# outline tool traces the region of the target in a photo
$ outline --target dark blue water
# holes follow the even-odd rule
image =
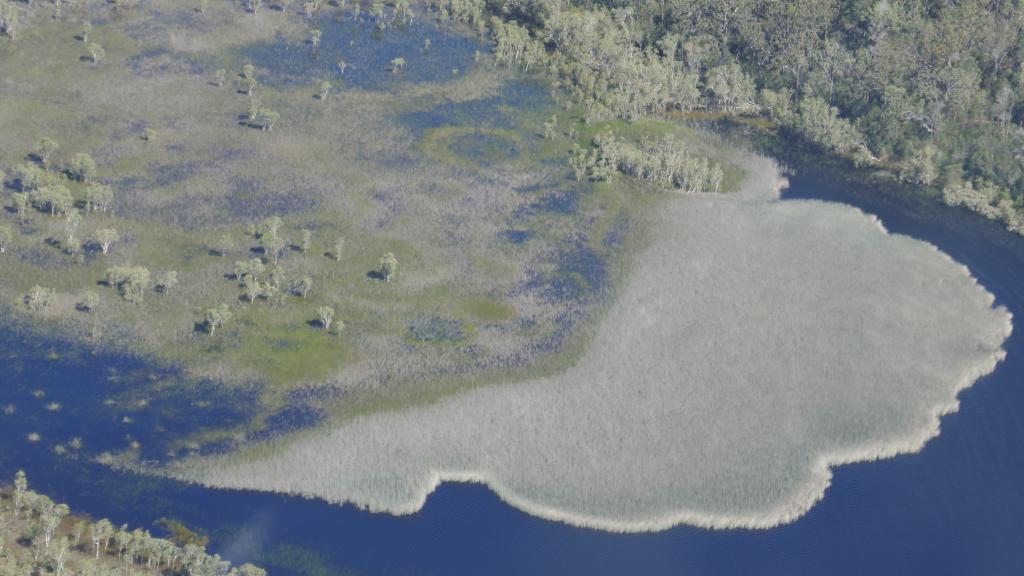
[[[575,574],[896,575],[1018,575],[1024,572],[1024,411],[1024,345],[1018,320],[1007,344],[1008,358],[995,372],[961,395],[961,411],[942,419],[942,433],[918,454],[839,468],[824,500],[796,523],[768,531],[712,531],[683,527],[653,534],[611,534],[535,519],[503,504],[484,486],[446,484],[430,497],[422,512],[408,517],[369,514],[354,508],[267,494],[211,490],[113,472],[80,460],[50,456],[43,442],[32,446],[22,440],[25,425],[44,426],[39,420],[23,421],[31,409],[0,417],[0,474],[9,478],[17,467],[24,467],[37,487],[67,501],[74,508],[145,527],[161,516],[172,516],[210,531],[213,549],[236,561],[258,561],[270,567],[272,574],[321,574],[556,575]],[[788,198],[820,198],[852,203],[880,216],[890,230],[930,241],[967,266],[1020,319],[1024,310],[1024,239],[1005,233],[999,226],[960,210],[931,207],[925,210],[850,184],[838,184],[809,172],[792,178]],[[69,362],[47,360],[44,347],[23,353],[20,342],[0,337],[0,405],[8,403],[11,390],[33,389],[37,372],[13,367],[36,363],[45,367],[47,389],[67,405],[103,389],[107,368],[126,361],[99,356],[88,359],[84,370]],[[90,426],[106,426],[104,417],[87,419]],[[77,419],[68,411],[64,427]],[[27,407],[36,399],[19,397]]]

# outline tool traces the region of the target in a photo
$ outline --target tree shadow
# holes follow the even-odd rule
[[[384,275],[381,271],[375,269],[367,272],[366,277],[374,280],[385,281],[386,279]]]

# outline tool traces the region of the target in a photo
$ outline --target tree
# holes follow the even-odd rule
[[[201,14],[205,14],[208,7],[208,0],[199,0],[197,4],[197,11]]]
[[[36,145],[35,153],[45,168],[48,165],[49,161],[54,153],[59,149],[59,144],[55,141],[47,137],[42,137]]]
[[[63,224],[63,229],[65,236],[65,242],[66,248],[73,253],[77,248],[76,239],[77,232],[82,222],[82,217],[79,211],[73,208],[68,208]]]
[[[27,211],[31,203],[29,194],[21,192],[12,194],[12,202],[20,222],[24,222],[27,215]]]
[[[286,246],[286,243],[276,231],[272,233],[264,233],[260,238],[260,242],[263,252],[269,256],[272,256],[275,264],[277,263],[281,252]]]
[[[262,131],[272,131],[275,124],[280,119],[280,114],[268,108],[261,108],[259,112],[259,124]]]
[[[326,101],[329,92],[333,85],[328,81],[322,81],[319,86],[319,97],[321,101]]]
[[[264,286],[257,278],[251,275],[247,275],[243,277],[243,288],[246,296],[249,300],[250,303],[254,303],[256,299],[264,293]]]
[[[155,284],[156,289],[163,293],[167,293],[173,290],[177,286],[178,282],[177,272],[172,270],[164,272],[157,277]]]
[[[313,283],[312,279],[308,276],[304,276],[293,284],[292,289],[293,292],[303,298],[307,296],[308,292],[312,289]]]
[[[6,252],[6,248],[12,241],[13,237],[11,229],[7,226],[0,226],[0,254]]]
[[[342,236],[338,236],[335,240],[332,246],[332,255],[336,261],[341,261],[342,256],[345,243],[345,238]]]
[[[54,291],[50,288],[45,288],[35,284],[26,294],[23,299],[25,305],[31,312],[44,312],[49,309],[54,299]]]
[[[88,37],[92,29],[91,23],[87,22],[83,22],[80,28],[79,33],[79,39],[83,42],[88,42]]]
[[[262,0],[248,0],[248,5],[250,12],[257,15],[262,5]]]
[[[83,311],[92,312],[96,309],[99,303],[99,297],[94,291],[86,291],[83,295],[81,300],[78,305],[78,309]]]
[[[101,61],[105,56],[106,53],[105,50],[99,43],[93,42],[88,45],[88,50],[90,54],[92,62],[97,63]]]
[[[380,277],[389,283],[394,275],[397,273],[398,265],[397,259],[392,252],[387,252],[380,260],[378,264],[377,271]]]
[[[108,268],[106,278],[107,284],[117,289],[120,295],[128,302],[139,303],[143,300],[145,291],[150,282],[150,271],[144,267],[122,266]]]
[[[17,518],[22,507],[26,504],[27,496],[28,483],[26,475],[23,470],[18,470],[15,475],[14,488],[14,518]]]
[[[267,576],[267,572],[263,569],[251,564],[247,563],[242,565],[238,569],[238,576]]]
[[[227,73],[225,69],[219,69],[215,72],[214,79],[215,84],[219,87],[222,87],[226,80],[226,75]]]
[[[327,305],[318,307],[317,312],[318,318],[321,325],[324,330],[329,330],[335,313],[333,308]]]
[[[224,233],[219,236],[214,242],[212,246],[212,251],[222,257],[234,250],[235,244],[230,234]]]
[[[321,40],[322,34],[321,30],[317,29],[312,29],[310,35],[311,33],[310,40],[311,44],[315,47],[319,47],[320,42]]]
[[[85,193],[86,209],[88,212],[96,211],[108,212],[112,206],[114,193],[110,186],[102,184],[90,184],[86,189]]]
[[[242,68],[241,74],[243,78],[250,78],[254,77],[255,67],[250,63],[245,63]]]
[[[205,322],[208,332],[212,337],[216,328],[222,326],[231,319],[232,313],[227,304],[221,304],[213,308],[207,310],[205,314]]]
[[[120,236],[118,231],[114,228],[104,228],[97,230],[94,234],[94,241],[101,249],[102,254],[106,255],[108,252],[112,244],[120,241]]]
[[[284,223],[282,219],[278,216],[272,216],[265,219],[261,224],[261,235],[276,235]]]
[[[308,253],[309,248],[311,243],[312,235],[311,230],[307,229],[303,229],[300,231],[301,237],[301,241],[300,248],[303,253]]]
[[[86,183],[95,176],[96,170],[96,164],[89,154],[85,153],[76,153],[72,158],[70,165],[71,172],[81,183]]]
[[[400,72],[403,68],[406,63],[405,59],[401,57],[396,57],[390,61],[391,67],[391,71],[396,74]]]
[[[143,140],[150,142],[155,141],[157,134],[155,129],[150,127],[145,127],[143,135]]]

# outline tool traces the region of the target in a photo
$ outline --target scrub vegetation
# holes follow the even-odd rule
[[[584,105],[590,118],[634,118],[661,113],[685,117],[763,119],[792,135],[900,181],[940,190],[947,203],[969,207],[1024,234],[1024,12],[1017,1],[903,2],[850,0],[804,0],[769,2],[754,0],[640,0],[627,2],[553,1],[508,3],[491,0],[432,0],[442,13],[490,32],[498,59],[525,70],[542,70]]]
[[[829,466],[919,450],[938,431],[939,416],[956,409],[958,392],[995,367],[1011,329],[1010,314],[959,265],[927,243],[887,233],[876,219],[845,205],[808,201],[776,201],[770,191],[782,183],[770,160],[746,159],[743,164],[753,168],[746,189],[733,195],[691,195],[668,205],[657,233],[579,363],[563,374],[470,391],[443,402],[357,418],[340,425],[227,456],[192,459],[172,468],[178,476],[217,486],[290,492],[395,513],[416,512],[439,481],[484,481],[509,503],[535,515],[608,530],[661,530],[682,522],[711,527],[770,527],[797,518],[822,496],[830,480]]]
[[[205,539],[177,522],[165,519],[161,524],[168,533],[168,538],[153,537],[147,530],[131,529],[126,525],[118,527],[105,518],[95,521],[72,513],[68,506],[30,489],[27,476],[19,470],[11,488],[0,488],[0,572],[6,575],[109,576],[266,576],[266,571],[249,563],[236,568],[218,556],[205,553]]]

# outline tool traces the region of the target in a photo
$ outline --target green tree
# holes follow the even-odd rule
[[[393,253],[387,252],[380,260],[377,268],[377,272],[382,279],[389,283],[397,272],[398,268],[398,263],[397,259]]]
[[[28,207],[31,205],[30,196],[28,193],[19,192],[12,194],[12,203],[20,222],[24,223],[27,216]]]
[[[211,249],[213,252],[222,257],[233,251],[235,247],[234,241],[230,234],[224,233],[219,236],[214,242]]]
[[[0,226],[0,254],[6,252],[7,246],[11,243],[13,239],[13,235],[11,229],[7,226]]]
[[[97,63],[101,61],[105,57],[106,53],[105,50],[99,43],[93,42],[88,45],[88,50],[90,54],[92,62]]]
[[[91,32],[92,28],[91,23],[87,22],[83,22],[79,30],[79,39],[83,42],[88,42],[88,37]]]
[[[178,282],[177,272],[173,270],[168,270],[157,276],[155,283],[155,288],[162,293],[169,293],[177,286]]]
[[[18,518],[20,512],[27,502],[28,490],[28,483],[26,475],[23,470],[18,470],[15,475],[14,486],[14,496],[13,494],[14,505],[13,514],[15,519]]]
[[[48,166],[49,162],[53,155],[59,148],[59,144],[55,141],[47,137],[42,137],[36,145],[35,153],[44,167]]]
[[[280,117],[280,114],[268,108],[261,108],[259,112],[259,125],[262,131],[272,131],[274,126]]]
[[[95,176],[96,170],[96,164],[89,154],[85,153],[77,153],[71,158],[70,168],[73,175],[82,183],[87,183]]]
[[[142,302],[146,290],[150,283],[150,272],[146,267],[126,266],[109,267],[106,276],[107,284],[117,289],[119,294],[127,301],[133,303],[138,303]]]
[[[324,330],[329,330],[335,313],[334,309],[332,307],[324,305],[317,308],[317,315],[321,325]]]
[[[99,297],[94,291],[86,291],[83,295],[81,300],[78,305],[78,309],[84,311],[91,312],[95,311],[99,303]]]
[[[257,15],[259,11],[262,6],[262,0],[248,0],[248,5],[249,11]]]
[[[94,243],[100,247],[102,254],[106,255],[113,244],[120,241],[120,236],[118,231],[114,228],[103,228],[98,230],[94,234]]]
[[[154,141],[156,139],[157,133],[155,129],[150,127],[145,127],[143,135],[143,140],[150,142]]]
[[[329,93],[333,85],[328,81],[322,81],[319,86],[319,97],[321,101],[326,101]]]
[[[397,74],[403,69],[406,63],[405,59],[401,57],[397,57],[392,59],[390,63],[392,72]]]
[[[293,284],[292,288],[292,292],[304,299],[312,288],[313,284],[312,278],[308,276],[304,276]]]
[[[213,308],[207,310],[205,314],[205,323],[209,334],[212,336],[217,328],[222,326],[232,318],[232,313],[230,308],[225,304],[221,304]]]
[[[341,261],[345,244],[345,238],[342,236],[337,237],[332,245],[332,255],[336,261]]]
[[[44,312],[49,309],[53,302],[55,295],[54,290],[50,288],[45,288],[35,284],[24,296],[23,301],[28,310],[35,312]]]
[[[94,183],[86,187],[85,196],[86,210],[90,212],[97,211],[108,212],[112,206],[114,195],[112,188],[107,185]]]
[[[311,244],[312,234],[311,230],[307,229],[303,229],[300,231],[301,237],[301,242],[300,247],[303,253],[308,253]]]
[[[214,79],[214,83],[219,87],[223,87],[226,80],[227,71],[224,69],[219,69],[215,72]]]
[[[251,63],[247,63],[243,65],[241,74],[243,78],[254,78],[255,68]]]
[[[315,47],[319,47],[320,42],[321,40],[322,34],[321,30],[317,29],[313,29],[310,33],[310,40],[311,44]]]
[[[82,221],[82,217],[79,211],[73,208],[68,208],[62,227],[65,235],[65,245],[68,251],[72,252],[76,251],[78,246],[76,241],[77,233]]]

